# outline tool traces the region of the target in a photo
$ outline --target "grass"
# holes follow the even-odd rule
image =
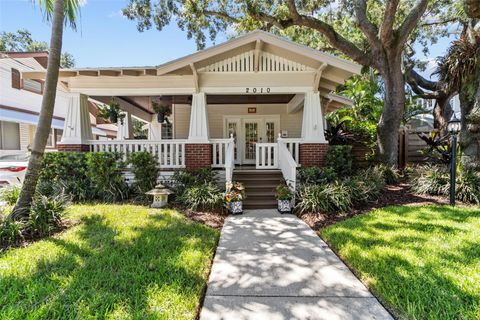
[[[12,249],[0,254],[0,319],[194,319],[206,283],[211,262],[219,235],[218,231],[190,221],[174,210],[158,210],[132,205],[75,205],[70,208],[69,217],[82,221],[78,225],[54,237],[47,238],[23,248]]]
[[[408,319],[480,319],[480,208],[453,208],[445,206],[401,206],[383,208],[333,225],[321,231],[322,236],[357,273],[360,277],[372,290],[398,317]]]

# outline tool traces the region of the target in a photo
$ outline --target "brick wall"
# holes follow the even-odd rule
[[[308,143],[304,144],[300,144],[300,164],[304,167],[309,167],[316,166],[321,167],[325,166],[325,158],[328,148],[328,144],[314,143]]]
[[[187,169],[197,169],[202,168],[211,167],[212,163],[212,144],[185,144],[185,160]]]
[[[88,152],[90,151],[90,147],[89,145],[77,144],[59,144],[61,143],[57,144],[57,150],[60,152]]]

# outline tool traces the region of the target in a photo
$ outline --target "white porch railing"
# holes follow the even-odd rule
[[[91,152],[117,152],[122,154],[124,160],[127,159],[128,154],[136,152],[145,151],[153,154],[157,157],[160,168],[185,168],[185,148],[186,140],[164,140],[160,141],[138,140],[91,140],[87,142],[89,143]]]
[[[278,164],[284,178],[286,182],[294,192],[295,191],[296,185],[296,175],[297,163],[294,159],[293,155],[287,147],[287,143],[283,139],[279,138],[278,141]]]
[[[256,143],[256,169],[274,169],[278,168],[278,143]]]
[[[280,133],[279,136],[278,141],[282,141],[285,145],[288,150],[297,164],[297,167],[300,161],[300,154],[299,152],[300,144],[302,140],[301,138],[281,138]]]
[[[231,143],[231,138],[226,138],[228,139],[209,139],[212,144],[212,167],[215,168],[224,168],[226,164],[226,159],[227,149],[230,143]]]

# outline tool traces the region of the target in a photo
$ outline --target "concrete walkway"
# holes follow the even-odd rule
[[[317,235],[303,221],[292,215],[280,215],[274,210],[251,210],[240,216],[230,216],[224,225],[209,279],[208,287],[200,319],[204,320],[227,319],[266,319],[270,320],[299,319],[392,319],[390,315],[377,300]]]

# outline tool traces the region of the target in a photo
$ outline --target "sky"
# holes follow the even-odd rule
[[[155,66],[197,51],[194,39],[187,40],[186,32],[180,30],[174,22],[161,31],[154,29],[138,33],[135,21],[131,21],[121,15],[121,9],[128,5],[128,0],[83,0],[85,3],[81,9],[81,16],[77,31],[66,28],[64,33],[63,50],[70,53],[75,57],[76,67],[110,67],[133,66]],[[0,31],[15,32],[19,29],[28,29],[35,40],[49,42],[50,36],[50,24],[44,20],[36,0],[0,0]],[[420,58],[432,61],[424,75],[431,73],[434,67],[435,58],[442,55],[449,46],[450,39],[443,39],[438,43],[430,48],[430,56]],[[219,43],[227,39],[227,35],[220,35],[215,42]]]

